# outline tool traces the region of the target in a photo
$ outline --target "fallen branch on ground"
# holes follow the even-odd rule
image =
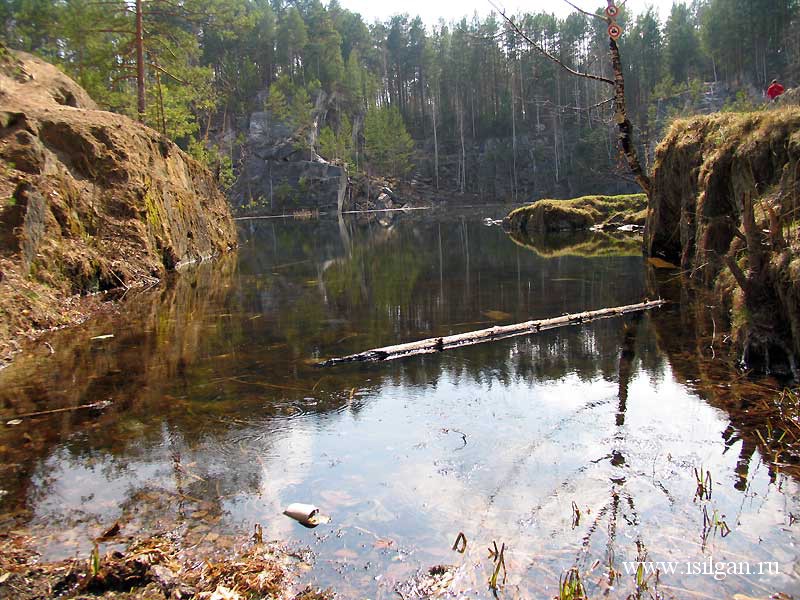
[[[500,326],[454,335],[383,347],[347,356],[328,359],[317,366],[325,367],[348,362],[365,362],[389,360],[409,356],[439,352],[444,350],[538,332],[544,330],[575,324],[579,324],[601,319],[614,317],[658,307],[667,303],[662,300],[641,302],[642,303],[565,315],[559,317],[541,320],[536,320],[505,326]]]

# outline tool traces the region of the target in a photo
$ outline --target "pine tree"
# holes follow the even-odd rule
[[[394,106],[371,109],[365,117],[364,134],[366,142],[365,149],[370,165],[379,172],[388,172],[395,177],[403,177],[408,174],[412,166],[411,159],[414,143],[406,128],[398,107]]]
[[[301,57],[308,42],[308,34],[306,25],[297,7],[293,6],[286,11],[280,22],[277,35],[277,60],[285,72],[294,80],[302,62]]]

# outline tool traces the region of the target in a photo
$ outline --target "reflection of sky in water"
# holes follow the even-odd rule
[[[438,332],[437,325],[485,321],[487,311],[537,316],[635,301],[644,295],[640,263],[629,257],[591,259],[570,257],[540,258],[511,244],[499,231],[475,228],[450,238],[474,245],[467,263],[449,243],[451,269],[440,268],[438,243],[420,223],[400,224],[398,238],[376,243],[367,235],[342,263],[335,242],[322,237],[318,246],[328,248],[317,264],[329,264],[322,277],[313,261],[277,278],[269,274],[304,254],[266,256],[278,246],[255,241],[243,248],[238,269],[220,299],[192,311],[203,335],[173,343],[176,334],[166,334],[154,347],[200,347],[200,354],[145,367],[148,385],[129,389],[116,381],[115,396],[129,394],[132,408],[107,427],[69,435],[45,454],[36,468],[27,493],[33,529],[58,523],[49,552],[54,556],[88,548],[88,538],[121,519],[147,531],[178,524],[190,535],[195,522],[220,514],[217,531],[246,532],[259,521],[266,535],[312,546],[318,555],[313,580],[349,595],[392,597],[392,585],[421,567],[442,563],[460,564],[459,586],[482,590],[491,568],[484,549],[494,540],[507,544],[508,593],[555,592],[559,575],[576,562],[584,571],[613,551],[617,569],[637,556],[637,540],[652,560],[703,561],[708,555],[717,560],[780,561],[781,577],[662,578],[663,590],[681,597],[678,587],[712,595],[798,590],[796,526],[790,528],[788,513],[798,514],[797,483],[779,474],[773,482],[757,451],[749,461],[745,490],[737,489],[741,441],[726,449],[723,437],[729,418],[680,384],[657,344],[652,314],[642,318],[634,335],[635,360],[622,407],[618,368],[623,322],[610,321],[395,363],[322,372],[301,362],[318,347],[321,355],[363,349],[366,342],[392,339],[392,329],[415,338]],[[366,300],[341,283],[379,285],[387,244],[389,253],[418,250],[425,260],[402,259],[396,278],[413,262],[417,280],[384,332],[376,332],[372,312],[385,316],[384,298],[406,293],[395,283]],[[711,472],[715,487],[707,506],[733,529],[726,538],[712,532],[702,544],[703,519],[692,468],[700,465]],[[308,531],[280,514],[293,501],[312,502],[333,517],[333,523]],[[116,352],[133,351],[149,343],[120,334]],[[449,550],[459,530],[471,541],[464,557]],[[306,392],[259,387],[252,382],[293,386]],[[581,510],[581,522],[572,528],[572,502]],[[113,436],[124,427],[130,440],[120,445]],[[601,568],[586,579],[596,592]],[[159,317],[151,330],[167,327]],[[619,588],[630,592],[631,576]],[[540,278],[532,288],[519,282]],[[417,246],[433,239],[433,250]]]

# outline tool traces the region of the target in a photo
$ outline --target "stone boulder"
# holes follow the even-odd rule
[[[161,134],[122,115],[98,110],[84,90],[53,66],[23,52],[13,52],[0,46],[0,358],[7,356],[17,337],[32,331],[62,326],[82,320],[86,315],[75,299],[99,291],[150,284],[183,264],[199,261],[235,247],[237,236],[229,208],[211,173]]]

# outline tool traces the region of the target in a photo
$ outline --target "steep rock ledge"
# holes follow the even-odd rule
[[[233,205],[239,213],[290,213],[303,210],[321,210],[334,212],[343,210],[348,182],[347,173],[343,167],[327,162],[313,151],[308,149],[308,142],[285,122],[274,118],[269,112],[256,112],[251,115],[247,139],[243,149],[242,168],[230,194]]]
[[[138,285],[156,279],[183,263],[202,259],[236,246],[236,233],[230,212],[210,173],[166,138],[124,116],[98,110],[86,93],[56,68],[32,56],[0,48],[0,356],[7,356],[16,344],[15,338],[29,331],[65,325],[80,320],[86,312],[75,298],[93,292]]]

